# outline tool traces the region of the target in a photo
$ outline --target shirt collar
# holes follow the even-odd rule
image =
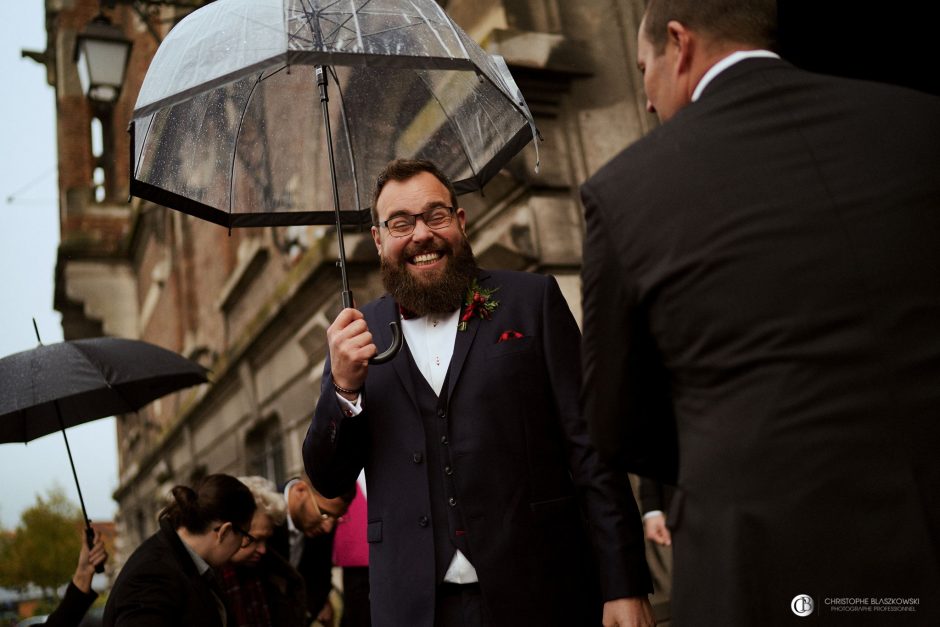
[[[301,533],[299,529],[295,525],[290,514],[289,501],[289,493],[292,486],[300,480],[295,478],[288,481],[285,486],[283,495],[285,500],[285,503],[288,504],[287,511],[287,529],[291,535]]]
[[[702,77],[693,92],[691,100],[693,102],[697,101],[709,83],[723,71],[735,64],[743,60],[753,58],[769,58],[780,59],[779,55],[768,50],[756,50],[736,51],[723,58],[713,65]]]
[[[197,553],[186,542],[181,536],[180,540],[192,559],[197,569],[198,575],[203,575],[210,569],[210,565]]]

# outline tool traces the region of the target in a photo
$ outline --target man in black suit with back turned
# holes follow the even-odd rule
[[[306,472],[322,494],[337,495],[353,487],[363,466],[367,481],[371,618],[375,627],[598,626],[603,612],[606,625],[651,625],[650,586],[639,515],[624,474],[614,474],[598,463],[579,410],[579,330],[554,277],[530,273],[479,270],[465,234],[465,214],[448,179],[430,161],[393,161],[378,178],[374,194],[372,235],[381,259],[383,281],[390,294],[357,309],[343,309],[327,332],[329,351],[320,396],[304,446]],[[406,345],[388,365],[368,366],[376,345],[389,345],[389,321],[401,321]]]
[[[635,473],[678,485],[669,521],[674,549],[673,615],[676,625],[789,625],[815,601],[815,612],[827,620],[859,620],[861,613],[839,611],[840,599],[920,599],[913,612],[892,612],[923,624],[940,624],[940,467],[940,180],[940,100],[913,90],[811,74],[797,69],[769,53],[775,25],[776,3],[764,0],[655,0],[648,5],[638,38],[638,60],[651,110],[664,124],[614,158],[581,188],[587,222],[583,272],[585,415],[602,456]]]

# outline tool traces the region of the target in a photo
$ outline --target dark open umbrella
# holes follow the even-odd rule
[[[58,430],[63,434],[84,517],[89,545],[93,536],[66,434],[66,428],[104,417],[136,411],[156,399],[183,388],[207,382],[206,371],[203,367],[173,352],[146,342],[119,338],[103,337],[62,342],[13,354],[0,359],[0,443],[17,442],[25,443]]]
[[[341,227],[366,228],[371,223],[369,178],[393,158],[422,158],[434,161],[453,182],[458,193],[479,190],[537,133],[532,116],[503,59],[486,53],[432,0],[218,0],[191,13],[170,31],[152,60],[138,97],[132,121],[131,194],[227,227],[336,224],[344,306],[351,306]],[[334,206],[317,207],[318,191],[330,188]],[[372,361],[379,364],[394,355],[391,349]],[[397,323],[392,332],[400,347]]]

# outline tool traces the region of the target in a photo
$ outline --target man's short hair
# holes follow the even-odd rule
[[[405,181],[423,172],[431,173],[446,187],[450,195],[452,207],[457,208],[457,194],[452,184],[446,175],[431,161],[419,159],[397,159],[389,162],[377,176],[373,190],[373,194],[371,210],[373,223],[378,224],[377,200],[384,186],[390,181]]]
[[[776,41],[777,21],[777,0],[648,0],[644,20],[644,36],[648,39],[657,55],[664,51],[667,40],[667,24],[674,19],[687,28],[707,35],[717,40],[751,45],[758,48],[773,49]]]

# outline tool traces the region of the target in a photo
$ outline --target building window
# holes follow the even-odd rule
[[[257,475],[265,477],[278,484],[285,480],[284,471],[283,435],[278,417],[274,415],[261,423],[248,432],[246,437],[247,471],[248,475]]]

